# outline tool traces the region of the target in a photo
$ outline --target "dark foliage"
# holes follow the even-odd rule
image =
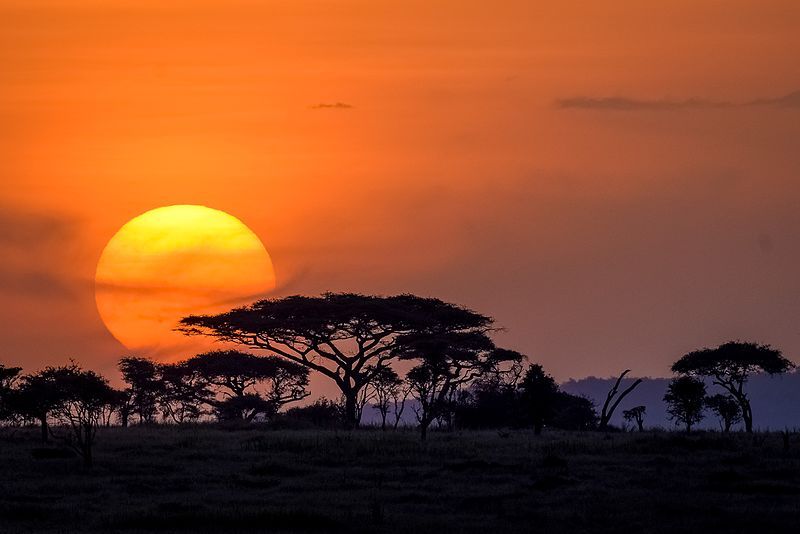
[[[388,365],[402,347],[402,339],[411,340],[415,334],[443,334],[486,330],[491,324],[491,319],[468,309],[436,299],[407,295],[384,297],[345,293],[328,293],[318,297],[294,296],[277,299],[268,299],[218,315],[208,316],[189,316],[182,320],[179,329],[188,335],[201,334],[245,346],[261,349],[320,373],[334,381],[344,397],[346,426],[358,426],[358,398],[362,388],[366,387],[377,370]]]
[[[104,378],[92,371],[83,370],[73,363],[69,366],[45,369],[41,374],[43,379],[52,384],[58,400],[52,410],[54,416],[68,431],[58,436],[61,441],[80,455],[86,467],[91,467],[93,463],[93,449],[97,428],[100,424],[104,408],[116,401],[116,394]]]
[[[558,392],[558,387],[554,379],[546,373],[541,365],[533,364],[528,368],[520,385],[522,403],[525,408],[526,419],[532,424],[535,434],[540,434],[544,426],[554,416]]]
[[[563,430],[592,430],[598,427],[598,418],[596,410],[593,402],[587,398],[560,391],[555,395],[553,413],[548,425],[552,427]]]
[[[258,395],[249,393],[239,396],[235,396],[227,398],[215,404],[214,409],[218,419],[221,421],[237,421],[252,422],[256,417],[263,416],[269,418],[273,417],[276,412],[275,404],[262,398]]]
[[[593,402],[589,399],[560,391],[554,380],[537,364],[532,364],[526,372],[523,379],[519,381],[519,377],[504,380],[495,378],[480,380],[460,395],[455,410],[455,419],[457,428],[485,429],[490,428],[521,428],[534,427],[534,434],[539,434],[545,426],[565,430],[589,430],[597,427],[597,415]]]
[[[644,418],[646,414],[646,407],[641,405],[632,408],[628,410],[623,410],[623,419],[628,422],[635,422],[639,431],[641,432],[644,431]]]
[[[127,414],[130,413],[136,415],[140,423],[154,423],[158,407],[158,401],[164,390],[164,383],[161,379],[159,365],[148,358],[134,357],[124,357],[119,362],[119,367],[123,380],[128,386],[126,390],[128,397],[126,402],[128,406],[124,413],[122,424],[126,427],[128,423]]]
[[[6,367],[0,363],[0,422],[13,419],[15,415],[13,407],[9,405],[9,396],[13,395],[13,387],[19,378],[22,368],[16,367]]]
[[[742,414],[740,405],[734,398],[729,395],[720,394],[716,394],[706,398],[705,402],[706,406],[716,414],[720,420],[720,426],[724,432],[729,432],[732,426],[742,420]]]
[[[522,361],[522,354],[497,348],[485,332],[477,331],[464,332],[424,333],[403,336],[394,352],[401,360],[415,360],[420,362],[407,373],[406,378],[413,397],[416,402],[415,411],[421,432],[421,439],[425,439],[429,427],[437,418],[451,428],[454,408],[458,391],[484,375],[510,371],[514,364]]]
[[[664,399],[668,406],[668,412],[671,418],[678,424],[684,424],[687,433],[691,432],[692,426],[702,420],[705,404],[706,388],[705,383],[690,376],[682,376],[672,380],[669,384]]]
[[[278,423],[289,426],[298,426],[303,427],[307,426],[319,428],[334,429],[341,426],[345,415],[342,403],[334,402],[323,397],[311,404],[301,407],[295,407],[286,411],[284,415],[280,419]]]
[[[753,432],[753,416],[749,398],[743,387],[750,376],[755,373],[782,374],[792,369],[795,365],[785,358],[780,351],[767,345],[749,342],[732,341],[721,345],[714,349],[706,348],[688,353],[672,365],[673,372],[700,377],[710,377],[714,384],[724,388],[739,404],[746,431]]]

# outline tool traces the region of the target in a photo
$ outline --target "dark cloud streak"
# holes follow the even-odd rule
[[[695,110],[718,110],[741,109],[751,107],[791,108],[800,107],[800,91],[796,91],[780,97],[770,98],[761,98],[745,102],[736,102],[698,98],[678,99],[644,99],[624,96],[604,97],[593,97],[581,96],[555,100],[555,107],[559,109],[572,109],[614,111],[672,111]]]
[[[76,222],[70,218],[47,214],[41,214],[19,211],[3,206],[0,212],[0,290],[4,293],[42,298],[53,297],[72,297],[74,282],[65,272],[69,262],[69,249],[76,231]]]
[[[355,106],[341,102],[334,103],[321,103],[314,105],[310,106],[310,109],[318,110],[327,109],[336,109],[340,110],[351,109]]]

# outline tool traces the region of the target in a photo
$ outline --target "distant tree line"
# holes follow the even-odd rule
[[[493,319],[469,309],[436,299],[405,295],[387,297],[329,293],[316,297],[297,296],[264,300],[217,315],[188,316],[177,327],[187,335],[204,335],[243,349],[206,352],[175,363],[159,363],[143,357],[123,357],[118,364],[125,387],[113,389],[105,378],[74,363],[23,376],[21,368],[0,366],[0,421],[6,424],[38,424],[43,442],[55,440],[81,456],[88,467],[92,464],[92,449],[98,426],[165,423],[182,424],[210,421],[241,424],[263,421],[276,425],[338,426],[351,429],[359,426],[366,409],[375,410],[383,430],[397,428],[413,412],[423,441],[430,429],[531,428],[537,435],[547,428],[574,430],[607,429],[613,413],[642,380],[621,386],[629,370],[623,371],[609,391],[599,415],[591,399],[564,393],[539,364],[531,364],[518,352],[497,347],[490,335],[495,329]],[[664,397],[670,416],[688,432],[701,420],[707,408],[717,414],[725,431],[742,420],[748,433],[753,430],[753,413],[744,387],[751,373],[783,373],[794,366],[771,346],[732,341],[717,348],[690,352],[671,367],[679,376],[672,381]],[[342,394],[338,400],[321,399],[305,406],[287,406],[307,397],[311,371],[329,378]],[[623,410],[623,419],[644,431],[645,405]],[[707,396],[704,379],[709,379],[725,393]],[[401,377],[397,368],[408,369]]]

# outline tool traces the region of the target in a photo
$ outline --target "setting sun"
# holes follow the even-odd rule
[[[106,326],[118,340],[129,348],[156,348],[168,346],[182,339],[172,330],[180,318],[189,313],[207,313],[228,308],[240,302],[271,291],[275,286],[275,275],[270,257],[259,238],[238,219],[222,211],[196,205],[176,205],[151,210],[129,221],[109,241],[99,260],[95,277],[97,307]]]

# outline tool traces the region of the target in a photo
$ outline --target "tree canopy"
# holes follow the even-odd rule
[[[195,315],[182,318],[178,329],[188,335],[206,335],[224,341],[262,350],[318,372],[334,381],[341,391],[345,400],[345,411],[348,427],[357,425],[357,396],[376,372],[397,357],[397,350],[411,339],[408,334],[486,331],[491,327],[492,319],[468,309],[436,299],[405,294],[393,296],[370,296],[352,293],[327,293],[317,297],[297,296],[264,300],[217,315]]]
[[[713,383],[723,388],[739,403],[747,432],[753,432],[753,415],[749,399],[743,387],[751,374],[762,372],[770,374],[778,374],[786,372],[794,367],[794,364],[784,357],[780,351],[769,346],[751,342],[731,341],[714,348],[705,348],[688,353],[673,364],[671,371],[685,375],[709,377],[713,379]]]

